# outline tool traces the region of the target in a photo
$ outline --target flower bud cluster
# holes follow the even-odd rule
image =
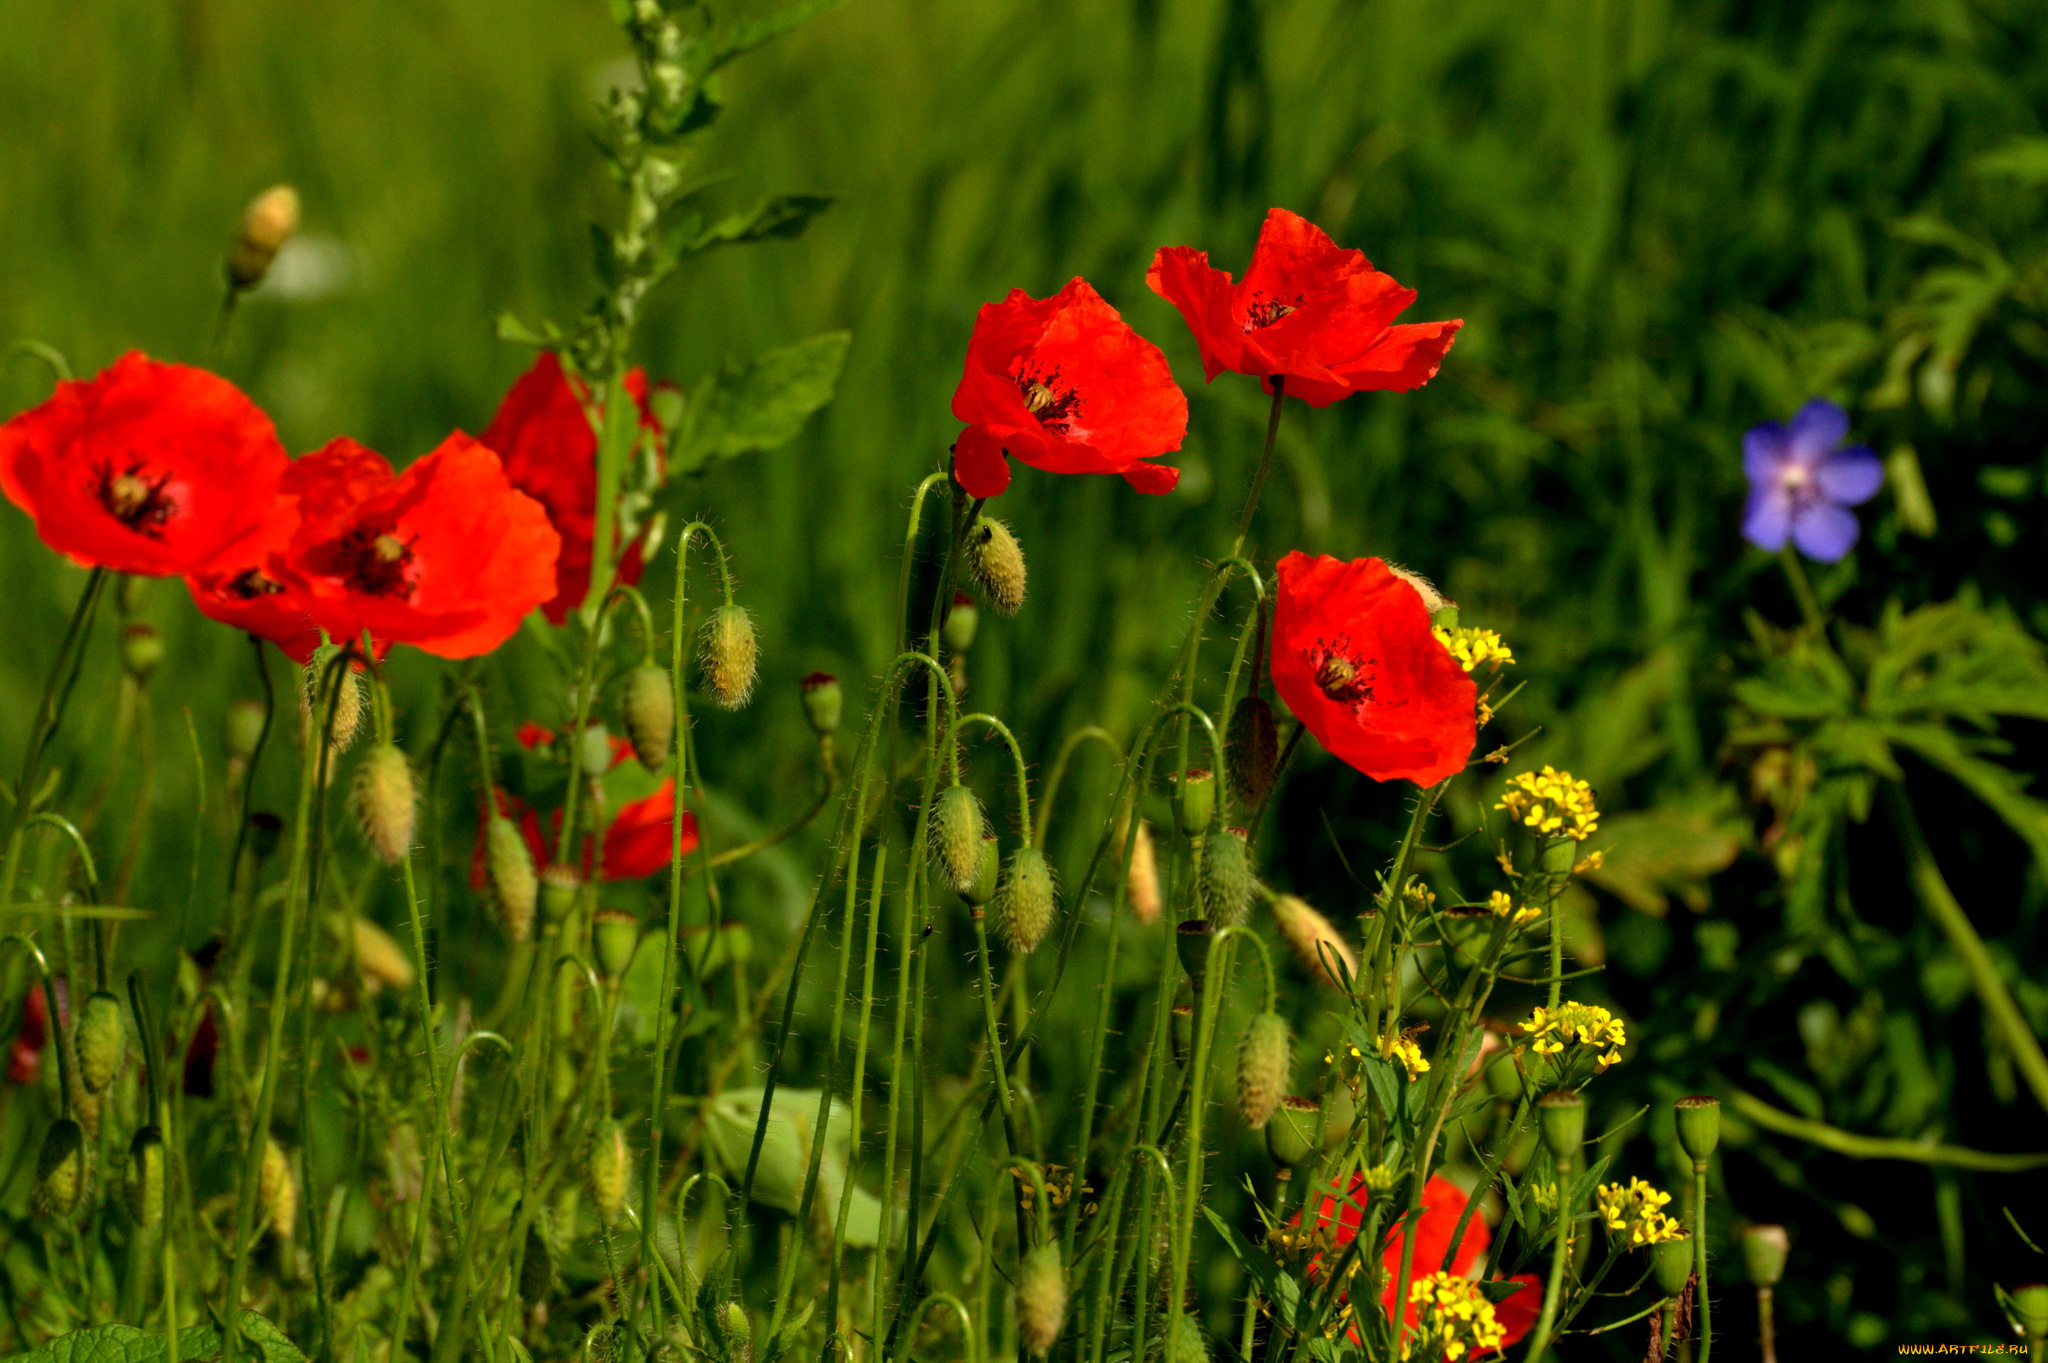
[[[1545,836],[1561,836],[1582,842],[1597,830],[1599,814],[1590,785],[1546,764],[1539,772],[1524,772],[1509,779],[1508,788],[1494,808],[1507,811],[1513,819]]]

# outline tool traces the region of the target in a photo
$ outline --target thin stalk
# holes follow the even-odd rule
[[[1552,1339],[1571,1237],[1568,1233],[1573,1211],[1562,1204],[1564,1178],[1560,1174],[1560,1208],[1544,1298],[1525,1363],[1540,1363]]]
[[[837,1328],[838,1302],[845,1231],[852,1204],[861,1147],[862,1119],[866,1066],[875,991],[874,987],[889,847],[885,841],[877,845],[873,868],[853,1072],[849,1084],[850,1132],[847,1167],[834,1226],[826,1299],[825,1320],[828,1328]]]
[[[1694,1363],[1709,1363],[1712,1343],[1711,1304],[1707,1264],[1705,1210],[1707,1198],[1708,1160],[1701,1159],[1694,1162],[1694,1179],[1692,1206],[1693,1217],[1694,1263],[1699,1342]]]
[[[1284,376],[1276,374],[1269,378],[1272,390],[1272,399],[1264,442],[1260,457],[1241,517],[1232,550],[1233,555],[1241,553],[1265,485],[1280,423],[1283,401]]]
[[[105,585],[107,569],[94,568],[80,594],[48,676],[24,755],[21,775],[16,785],[13,817],[0,874],[0,905],[12,905],[16,889],[23,836],[37,792],[36,785],[43,753],[61,723],[62,716],[76,682],[95,608]]]

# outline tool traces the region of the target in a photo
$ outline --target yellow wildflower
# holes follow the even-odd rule
[[[1490,894],[1488,904],[1489,911],[1496,917],[1510,918],[1512,927],[1521,927],[1538,920],[1544,915],[1541,909],[1525,904],[1517,908],[1510,894],[1497,890]]]
[[[1419,1045],[1411,1034],[1399,1033],[1381,1037],[1379,1047],[1382,1059],[1397,1062],[1405,1069],[1408,1080],[1412,1082],[1430,1069],[1430,1062],[1425,1058]]]
[[[1513,664],[1515,660],[1510,647],[1506,645],[1496,631],[1472,628],[1449,629],[1439,626],[1433,629],[1435,636],[1452,655],[1464,671],[1469,673],[1483,665],[1490,665],[1490,670],[1497,671],[1501,666]]]
[[[1506,1330],[1497,1320],[1494,1307],[1474,1281],[1438,1270],[1411,1284],[1409,1301],[1417,1307],[1417,1340],[1429,1342],[1420,1352],[1427,1358],[1431,1352],[1452,1363],[1503,1348]],[[1411,1357],[1411,1343],[1403,1340],[1402,1358]]]
[[[1512,777],[1496,808],[1508,811],[1512,818],[1547,837],[1564,836],[1581,842],[1597,830],[1599,815],[1590,785],[1546,764],[1540,772],[1525,772]]]
[[[1383,1194],[1391,1192],[1398,1180],[1399,1171],[1392,1163],[1382,1163],[1365,1168],[1361,1172],[1360,1177],[1370,1192],[1377,1194]]]
[[[1639,1178],[1633,1178],[1627,1185],[1603,1184],[1597,1189],[1596,1198],[1599,1216],[1609,1230],[1618,1233],[1632,1249],[1679,1238],[1685,1233],[1679,1221],[1661,1210],[1671,1201],[1671,1195],[1658,1190]]]
[[[1606,853],[1604,848],[1590,853],[1575,864],[1572,869],[1572,873],[1576,875],[1584,875],[1590,872],[1598,870],[1604,865]]]
[[[1600,1053],[1595,1058],[1598,1072],[1621,1060],[1620,1048],[1626,1044],[1625,1025],[1604,1007],[1567,1001],[1554,1010],[1538,1006],[1522,1026],[1530,1049],[1542,1056],[1560,1055],[1570,1044]]]

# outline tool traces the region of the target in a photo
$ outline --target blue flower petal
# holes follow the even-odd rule
[[[1835,452],[1823,460],[1816,471],[1817,484],[1822,497],[1828,501],[1844,506],[1858,505],[1870,499],[1881,487],[1884,475],[1883,465],[1874,452],[1864,447],[1852,447]]]
[[[1783,549],[1791,529],[1792,505],[1791,497],[1774,485],[1767,482],[1758,486],[1750,493],[1745,505],[1742,533],[1747,540],[1758,548],[1773,552]]]
[[[1789,457],[1787,430],[1781,423],[1765,422],[1750,428],[1744,436],[1743,449],[1744,472],[1753,489],[1775,484],[1777,471]]]
[[[1804,405],[1791,421],[1788,444],[1793,457],[1808,465],[1816,465],[1846,439],[1849,425],[1848,416],[1841,407],[1824,399],[1814,399]]]
[[[1792,539],[1799,552],[1811,560],[1827,563],[1837,562],[1847,555],[1858,539],[1860,527],[1854,514],[1842,507],[1824,501],[1810,504],[1797,515],[1792,524]]]

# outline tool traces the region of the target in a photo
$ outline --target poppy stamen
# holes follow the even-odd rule
[[[354,590],[377,596],[407,596],[412,588],[411,569],[414,554],[410,543],[399,538],[391,529],[359,524],[343,534],[338,542],[336,556],[340,574]]]
[[[282,593],[284,589],[281,583],[270,577],[259,568],[252,567],[239,574],[226,584],[225,591],[244,600],[253,600],[265,596]]]
[[[93,491],[105,509],[126,527],[152,538],[162,539],[162,528],[178,513],[176,503],[164,492],[173,475],[167,472],[153,477],[146,475],[143,461],[132,456],[124,471],[116,473],[111,464],[101,464],[96,471]]]
[[[1334,647],[1321,639],[1307,654],[1316,686],[1332,700],[1342,705],[1357,707],[1370,703],[1373,698],[1377,659],[1365,659],[1349,652],[1349,641],[1340,638]]]
[[[1292,303],[1258,292],[1248,307],[1243,328],[1246,334],[1269,326],[1298,310],[1305,302],[1305,295],[1297,295]]]
[[[1041,373],[1036,364],[1026,363],[1013,375],[1027,408],[1045,428],[1057,435],[1070,434],[1074,421],[1081,415],[1082,403],[1079,393],[1071,386],[1062,385],[1059,365]]]

